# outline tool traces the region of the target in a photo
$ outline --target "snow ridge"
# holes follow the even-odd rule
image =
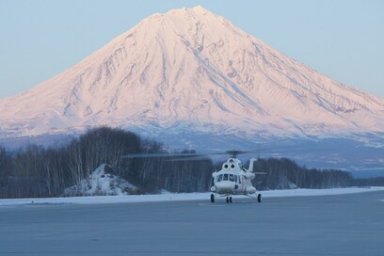
[[[122,178],[110,173],[113,170],[106,164],[102,164],[91,173],[87,178],[80,181],[79,183],[64,190],[64,196],[91,196],[124,195],[135,193],[138,189],[138,188]]]

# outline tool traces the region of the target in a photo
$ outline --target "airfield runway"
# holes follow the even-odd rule
[[[384,192],[367,193],[346,195],[278,198],[269,198],[258,204],[250,200],[234,198],[234,204],[227,204],[223,201],[212,204],[207,201],[89,205],[41,205],[5,206],[0,207],[0,255],[133,255],[318,255],[375,255],[384,256]]]

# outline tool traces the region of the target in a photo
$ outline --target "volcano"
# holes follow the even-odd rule
[[[157,137],[167,138],[179,144],[200,141],[192,136],[199,133],[205,144],[211,144],[210,140],[221,143],[223,137],[237,138],[248,142],[272,137],[291,138],[345,137],[366,134],[377,134],[382,140],[384,129],[384,100],[333,80],[272,48],[260,40],[236,27],[229,21],[200,7],[171,10],[163,14],[157,13],[147,18],[74,66],[24,93],[0,101],[0,138],[9,138],[28,136],[41,136],[49,134],[80,132],[92,127],[103,126],[118,127]]]

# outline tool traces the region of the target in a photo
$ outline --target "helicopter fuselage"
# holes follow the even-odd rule
[[[251,180],[255,178],[255,174],[250,171],[243,168],[241,161],[235,158],[229,158],[223,165],[221,170],[213,173],[212,175],[213,179],[213,186],[211,187],[211,191],[217,194],[226,196],[233,195],[242,195],[253,194],[256,192],[256,188],[252,185]]]

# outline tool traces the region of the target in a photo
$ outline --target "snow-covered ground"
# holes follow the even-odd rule
[[[129,195],[107,196],[96,196],[74,197],[46,198],[36,198],[14,199],[0,199],[0,206],[11,206],[35,204],[100,204],[123,203],[152,202],[181,201],[208,200],[210,193],[162,193],[164,194],[142,195]],[[350,188],[315,189],[301,189],[281,190],[261,191],[263,198],[284,197],[307,196],[316,196],[335,195],[359,193],[379,191],[384,191],[384,187],[354,187]],[[236,196],[236,198],[248,198],[244,196]]]

